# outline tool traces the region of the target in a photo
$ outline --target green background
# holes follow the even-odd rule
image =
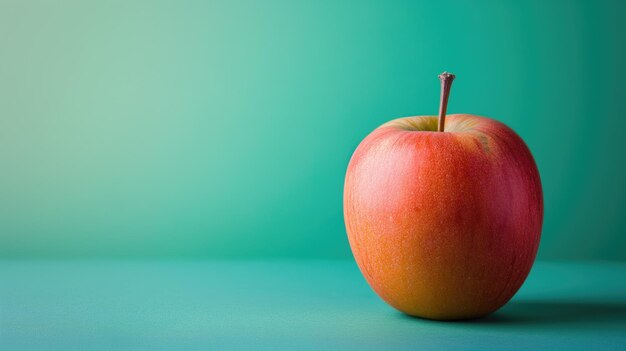
[[[78,257],[350,258],[342,216],[342,185],[348,159],[360,140],[379,125],[392,118],[437,112],[439,88],[437,74],[446,69],[457,74],[448,111],[491,116],[509,125],[523,137],[537,159],[545,192],[545,222],[539,257],[543,259],[626,259],[626,232],[625,199],[626,159],[623,134],[626,128],[624,86],[626,76],[625,1],[331,1],[120,1],[102,2],[0,1],[0,258]]]

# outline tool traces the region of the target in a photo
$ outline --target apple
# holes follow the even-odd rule
[[[543,194],[538,169],[526,144],[512,129],[493,119],[465,114],[446,115],[447,102],[454,75],[444,72],[440,77],[442,84],[439,116],[421,116],[396,119],[379,126],[360,143],[350,160],[345,178],[344,197],[344,214],[349,243],[358,266],[372,289],[388,304],[409,315],[430,319],[449,320],[477,318],[493,312],[508,302],[524,282],[532,266],[538,249],[543,219]]]

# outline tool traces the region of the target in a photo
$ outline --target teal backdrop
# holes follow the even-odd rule
[[[538,162],[545,193],[545,221],[539,257],[543,259],[626,260],[626,160],[624,132],[626,128],[624,85],[626,81],[626,1],[395,1],[381,0],[259,1],[0,1],[0,258],[160,257],[225,258],[351,258],[342,218],[342,189],[346,166],[355,147],[373,129],[390,119],[411,115],[437,113],[440,74],[444,69],[457,74],[448,112],[488,115],[509,125],[525,139]]]

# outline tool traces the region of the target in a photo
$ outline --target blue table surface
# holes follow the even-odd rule
[[[493,315],[479,320],[463,322],[437,322],[408,317],[390,308],[370,290],[353,261],[0,261],[0,350],[291,350],[362,350],[469,349],[626,350],[626,263],[573,263],[537,262],[525,284],[512,301]]]

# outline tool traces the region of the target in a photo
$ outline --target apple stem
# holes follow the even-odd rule
[[[453,80],[455,79],[455,75],[444,71],[443,73],[438,76],[441,82],[441,89],[440,102],[438,122],[438,131],[443,132],[444,130],[446,113],[447,109],[448,100]]]

